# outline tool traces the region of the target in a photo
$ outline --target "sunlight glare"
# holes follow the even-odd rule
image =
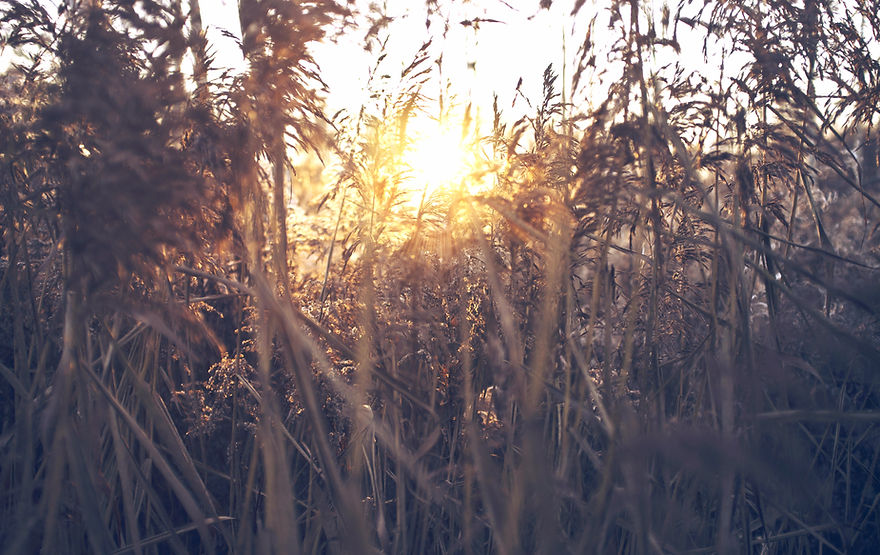
[[[458,188],[463,186],[469,170],[468,151],[462,143],[460,131],[449,126],[435,125],[422,130],[416,134],[405,155],[410,177],[408,185],[412,193],[413,201],[416,205],[420,204],[423,196],[426,200],[439,190]]]

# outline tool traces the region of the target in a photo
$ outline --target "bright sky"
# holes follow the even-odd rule
[[[530,111],[521,97],[511,109],[518,80],[522,78],[521,92],[533,103],[540,102],[543,70],[551,62],[560,78],[556,86],[562,87],[563,36],[570,35],[572,0],[557,0],[549,10],[539,8],[540,0],[485,0],[478,2],[441,2],[440,12],[433,17],[430,30],[425,31],[426,9],[421,0],[386,0],[385,11],[393,20],[379,36],[388,39],[382,72],[394,75],[408,65],[419,48],[430,36],[433,40],[431,53],[435,56],[443,55],[442,76],[450,84],[449,92],[461,104],[471,103],[480,110],[482,119],[490,120],[493,93],[499,94],[499,104],[510,122]],[[357,110],[363,102],[369,71],[378,56],[378,47],[374,45],[373,53],[363,49],[365,29],[350,29],[337,40],[314,46],[313,51],[329,90],[327,113],[331,114],[340,109]],[[215,48],[217,65],[234,67],[242,62],[234,42],[219,32],[222,27],[238,36],[237,0],[201,0],[202,17],[209,39]],[[567,58],[572,59],[581,41],[567,36]],[[499,21],[480,23],[478,31],[459,22],[476,19]],[[426,93],[436,100],[440,90],[438,82]],[[357,0],[356,5],[363,9],[368,7],[366,0]],[[447,34],[443,36],[444,20],[449,22]]]

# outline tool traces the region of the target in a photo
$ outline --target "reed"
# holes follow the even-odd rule
[[[245,72],[233,77],[218,73],[198,15],[180,2],[80,2],[53,13],[41,2],[0,1],[2,45],[16,50],[0,86],[0,547],[4,553],[780,553],[869,553],[879,542],[878,329],[878,115],[880,18],[869,1],[820,0],[798,5],[760,0],[667,4],[614,0],[595,8],[576,1],[570,18],[609,32],[585,36],[570,83],[548,66],[532,114],[510,124],[496,102],[493,129],[482,137],[468,106],[426,93],[442,69],[428,38],[398,79],[384,69],[382,13],[354,14],[333,1],[240,1]],[[369,101],[347,120],[324,115],[319,71],[308,52],[332,27],[369,15],[377,51]],[[412,122],[429,114],[449,122],[459,107],[461,135],[475,155],[461,184],[432,192],[416,183],[406,157]],[[324,156],[318,193],[299,184],[288,149]],[[699,71],[686,61],[698,47],[707,54]]]

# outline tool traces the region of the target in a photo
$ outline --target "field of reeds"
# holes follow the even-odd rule
[[[877,0],[575,1],[567,17],[581,32],[567,74],[548,61],[541,98],[528,98],[529,114],[511,122],[496,101],[491,122],[478,126],[465,102],[444,104],[425,92],[439,68],[428,37],[402,72],[383,72],[383,13],[331,0],[238,0],[242,70],[220,71],[196,0],[0,0],[0,36],[4,59],[0,91],[0,551],[10,554],[307,553],[874,553],[880,550],[880,145],[880,19]],[[361,109],[335,116],[324,112],[325,92],[310,47],[351,31],[356,18],[366,18],[377,64]],[[429,190],[407,157],[412,122],[427,117],[451,120],[471,159],[455,183]],[[516,8],[536,12],[553,4],[544,0]],[[426,2],[432,18],[450,2]]]

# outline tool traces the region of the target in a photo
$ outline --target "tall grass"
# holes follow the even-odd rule
[[[497,107],[490,134],[471,140],[483,159],[471,179],[492,179],[494,188],[474,195],[460,186],[407,205],[407,124],[424,113],[449,113],[425,94],[435,63],[428,40],[397,84],[398,96],[382,97],[336,128],[322,112],[319,77],[307,47],[353,15],[333,2],[240,1],[245,72],[219,78],[199,18],[178,2],[69,3],[56,14],[37,2],[1,1],[3,45],[20,49],[0,88],[0,219],[0,545],[6,553],[447,553],[715,553],[869,553],[880,543],[878,460],[878,153],[876,137],[880,19],[869,2],[812,1],[800,6],[763,0],[657,6],[632,0],[589,9],[577,1],[572,17],[608,29],[606,45],[585,35],[565,104],[558,75],[548,66],[533,114],[510,124]],[[334,155],[340,162],[323,195],[291,220],[288,147]],[[695,72],[685,57],[701,46],[712,71]],[[586,82],[604,86],[602,99],[582,97]],[[382,81],[381,52],[373,76]]]

